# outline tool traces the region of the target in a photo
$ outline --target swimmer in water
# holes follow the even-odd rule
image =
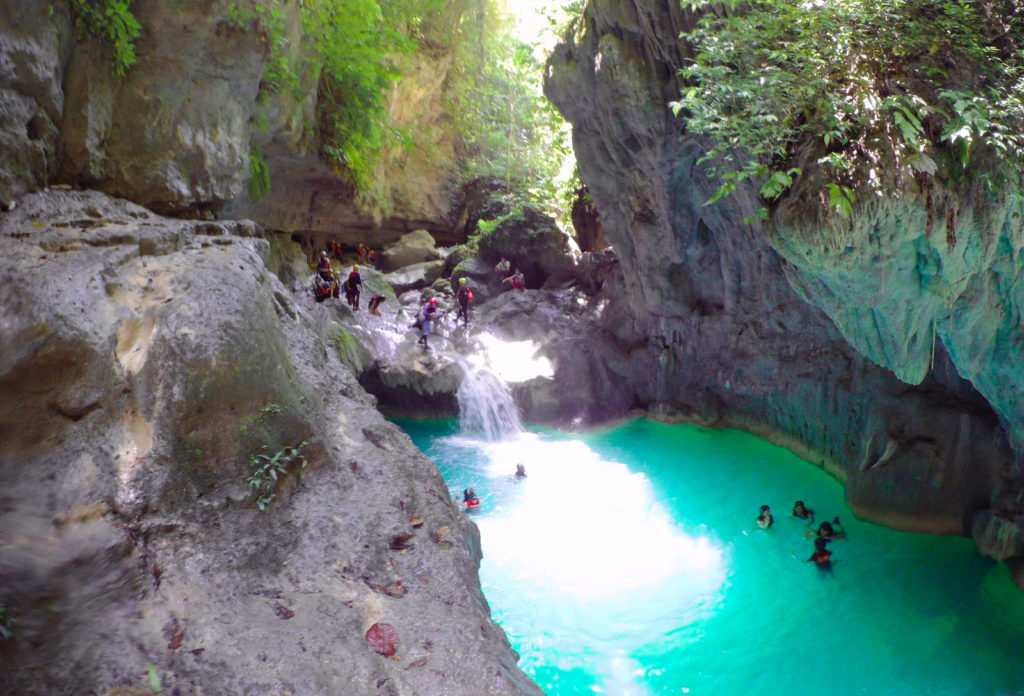
[[[518,478],[524,478],[527,476],[524,464],[520,463],[516,465],[516,471],[515,476]]]
[[[795,504],[792,513],[793,516],[800,519],[806,520],[810,523],[813,523],[814,519],[814,511],[806,508],[803,501],[798,500]]]
[[[807,562],[814,562],[819,569],[823,570],[827,570],[831,568],[831,551],[828,550],[828,542],[824,537],[819,537],[814,540],[815,550],[811,557],[807,559]]]
[[[760,509],[760,514],[757,519],[757,523],[762,529],[766,529],[772,526],[774,520],[770,512],[770,509],[768,505],[762,505]]]

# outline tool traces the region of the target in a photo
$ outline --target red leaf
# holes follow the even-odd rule
[[[394,655],[396,651],[396,646],[399,642],[399,637],[393,626],[387,623],[376,623],[370,627],[365,636],[365,639],[377,653],[389,657]]]

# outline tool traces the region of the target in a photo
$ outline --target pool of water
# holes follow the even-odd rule
[[[472,513],[482,533],[481,581],[494,616],[521,655],[521,666],[549,695],[610,694],[617,696],[656,694],[763,695],[777,694],[1002,696],[1024,693],[1024,595],[1014,586],[1005,567],[978,556],[970,539],[903,533],[856,520],[844,502],[842,488],[833,478],[787,451],[742,432],[667,425],[638,420],[613,429],[574,435],[535,430],[504,442],[481,442],[458,435],[451,421],[400,421],[415,443],[437,462],[454,494],[471,484],[483,500],[480,512]],[[798,499],[814,510],[818,521],[840,516],[849,538],[832,541],[834,566],[827,572],[806,561],[813,551],[807,524],[789,514]],[[761,504],[771,505],[776,524],[764,531],[754,524]],[[516,463],[526,464],[527,479],[515,479]]]

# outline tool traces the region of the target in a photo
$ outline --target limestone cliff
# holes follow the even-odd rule
[[[164,219],[135,205],[94,192],[52,191],[21,197],[15,210],[0,215],[0,382],[5,397],[0,408],[0,601],[14,619],[12,639],[0,641],[0,692],[24,694],[132,693],[157,679],[166,693],[539,694],[516,666],[516,656],[490,615],[476,576],[481,548],[477,529],[452,502],[441,474],[397,427],[384,420],[345,364],[347,340],[334,311],[281,283],[303,265],[297,246],[246,221],[215,223]],[[281,475],[258,477],[250,461],[294,448],[302,453]],[[392,625],[399,638],[395,660],[374,651],[365,635],[380,623]],[[274,496],[264,512],[257,504],[253,478]]]
[[[451,51],[433,45],[401,59],[408,79],[397,84],[387,99],[395,126],[422,134],[418,148],[388,147],[382,152],[378,177],[382,207],[394,212],[382,221],[377,211],[362,211],[342,173],[322,161],[310,134],[315,130],[319,70],[302,33],[301,3],[293,0],[278,1],[280,35],[273,38],[241,1],[134,0],[130,8],[141,27],[135,62],[122,79],[114,78],[111,48],[99,38],[76,35],[68,2],[13,0],[0,7],[0,195],[0,204],[52,182],[94,188],[167,214],[199,217],[252,218],[279,230],[332,236],[346,242],[366,241],[367,232],[383,230],[382,243],[416,228],[448,230],[455,155],[443,87],[451,66]],[[262,87],[272,37],[300,79],[299,89],[270,91]],[[270,194],[257,201],[248,196],[252,149],[262,152],[271,176]]]
[[[633,384],[638,400],[713,422],[734,424],[764,434],[821,463],[846,483],[848,499],[859,515],[904,528],[949,533],[974,533],[983,551],[1001,559],[1024,556],[1023,513],[1008,500],[1019,497],[1024,471],[1022,460],[1021,356],[1019,261],[1022,238],[1019,210],[1008,200],[983,201],[979,195],[946,202],[942,209],[957,218],[957,234],[928,229],[926,194],[881,200],[862,208],[838,237],[807,213],[810,191],[797,189],[769,224],[745,224],[758,205],[754,191],[741,192],[730,201],[704,207],[714,188],[697,162],[708,144],[688,134],[666,105],[680,94],[678,72],[689,50],[678,36],[693,20],[676,2],[592,0],[576,33],[568,35],[549,61],[546,92],[572,123],[581,174],[600,212],[605,235],[620,257],[624,282],[612,327],[623,339],[648,348],[635,364]]]

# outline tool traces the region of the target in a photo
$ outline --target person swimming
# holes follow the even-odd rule
[[[772,526],[774,520],[770,512],[770,509],[768,505],[762,505],[760,509],[760,514],[755,522],[763,529],[766,529]]]
[[[463,499],[466,504],[476,503],[479,502],[479,498],[472,487],[467,487],[469,488],[464,489],[463,495]]]
[[[812,522],[814,521],[814,511],[806,508],[803,501],[798,500],[795,504],[792,513],[794,517]]]
[[[518,478],[524,478],[527,476],[524,464],[520,463],[516,465],[516,471],[515,476]]]
[[[824,539],[826,543],[834,539],[841,538],[845,538],[845,534],[841,532],[837,532],[829,521],[824,521],[819,526],[816,532],[808,532],[807,535],[808,538],[815,534],[819,539]]]
[[[814,562],[819,569],[824,570],[831,568],[831,551],[828,550],[828,540],[822,537],[819,537],[814,540],[815,551],[810,558],[807,559],[807,562]]]

